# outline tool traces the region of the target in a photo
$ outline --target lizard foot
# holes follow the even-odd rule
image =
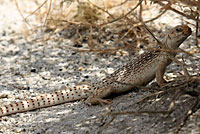
[[[86,99],[85,103],[90,106],[92,105],[99,104],[103,105],[106,104],[110,104],[111,102],[111,100],[107,99],[102,99],[98,97],[92,97],[94,96],[90,97],[87,99]]]
[[[168,82],[164,80],[165,81],[159,82],[156,83],[161,87],[169,83],[170,82]]]

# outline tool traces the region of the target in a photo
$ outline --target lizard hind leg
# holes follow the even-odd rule
[[[108,87],[108,88],[99,89],[96,95],[94,95],[94,94],[87,98],[85,102],[86,104],[91,105],[99,104],[103,105],[105,103],[106,104],[110,104],[111,102],[112,101],[105,99],[101,99],[108,96],[113,92],[113,88],[112,87]]]

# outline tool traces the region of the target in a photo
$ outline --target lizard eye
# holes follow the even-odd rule
[[[184,30],[181,28],[176,28],[176,32],[182,32]]]

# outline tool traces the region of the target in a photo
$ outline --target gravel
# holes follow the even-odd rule
[[[84,82],[88,82],[101,79],[129,61],[134,56],[130,56],[126,51],[124,55],[114,55],[78,52],[68,49],[63,46],[73,46],[74,44],[72,40],[65,38],[62,42],[52,41],[52,40],[44,42],[27,41],[23,34],[19,34],[18,29],[23,27],[19,14],[11,3],[0,2],[0,50],[0,66],[1,70],[0,75],[0,104],[7,104],[13,101],[18,101],[48,92],[60,89],[70,85],[71,86]],[[106,109],[113,111],[134,111],[139,110],[143,107],[150,110],[166,110],[169,104],[173,94],[168,94],[161,97],[151,99],[140,104],[134,104],[139,99],[153,92],[153,89],[148,91],[142,89],[119,96],[112,97],[112,104],[104,106],[97,105],[93,106],[86,105],[82,100],[27,112],[3,117],[0,118],[0,133],[7,134],[21,133],[24,134],[73,134],[104,133],[108,134],[115,133],[119,134],[130,133],[143,133],[147,134],[156,133],[171,133],[181,121],[186,113],[194,102],[194,98],[187,96],[180,97],[176,103],[175,111],[168,117],[161,115],[144,115],[136,116],[132,114],[128,114],[117,116],[113,122],[105,127],[102,127],[111,120],[111,116],[106,115]],[[186,134],[190,133],[195,134],[200,134],[200,110],[197,110],[187,121],[179,133]],[[199,71],[200,62],[193,57],[188,57],[183,54],[179,54],[178,57],[186,57],[186,63],[190,65],[189,70],[192,75]],[[169,79],[180,76],[181,70],[176,64],[172,64],[167,70],[166,78]],[[187,51],[193,48],[192,37],[186,41],[181,48]],[[40,38],[45,33],[38,31],[31,38]],[[170,11],[165,17],[173,22],[171,15],[177,16]],[[164,24],[166,18],[162,18],[160,23]],[[176,16],[176,23],[181,22]],[[170,27],[165,23],[165,27]],[[83,47],[88,45],[81,44]],[[5,9],[11,9],[9,12]],[[200,57],[197,53],[195,56]],[[157,29],[162,29],[162,26]],[[153,87],[151,84],[149,87]]]

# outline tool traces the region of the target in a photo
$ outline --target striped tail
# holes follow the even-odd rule
[[[87,98],[92,94],[96,94],[96,90],[91,87],[87,86],[76,86],[72,88],[67,88],[64,90],[56,91],[52,93],[42,94],[44,95],[33,97],[33,98],[17,102],[2,106],[0,109],[0,117],[16,113],[28,111],[45,107],[47,107],[63,103],[82,99]]]

